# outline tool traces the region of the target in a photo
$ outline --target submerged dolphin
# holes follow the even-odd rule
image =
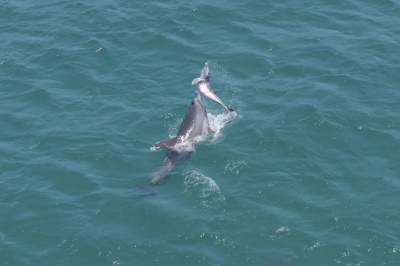
[[[234,111],[236,111],[234,109],[229,107],[225,106],[221,99],[216,95],[217,90],[212,90],[209,83],[210,73],[207,61],[204,67],[201,72],[200,77],[195,79],[192,81],[192,85],[198,85],[200,90],[204,96],[208,97],[209,98],[214,101],[218,102],[220,104],[225,108],[227,112]]]
[[[159,147],[168,148],[167,154],[159,171],[155,175],[153,179],[145,186],[134,187],[143,191],[147,195],[154,195],[150,187],[159,184],[165,183],[168,178],[168,172],[172,171],[174,168],[180,161],[189,159],[190,155],[194,150],[194,147],[198,145],[202,139],[206,138],[209,128],[209,124],[205,107],[201,101],[200,94],[196,91],[196,95],[192,101],[180,127],[179,131],[176,137],[162,140],[157,142],[154,146]]]

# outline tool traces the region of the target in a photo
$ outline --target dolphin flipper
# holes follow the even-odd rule
[[[172,138],[162,140],[157,142],[155,145],[157,147],[167,148],[171,148],[175,146],[177,142],[178,138],[177,136]]]
[[[192,81],[192,85],[198,85],[205,80],[201,79],[203,78],[197,78]]]

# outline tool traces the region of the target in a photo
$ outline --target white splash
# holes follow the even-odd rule
[[[286,231],[290,231],[290,228],[284,226],[280,228],[275,231],[275,233],[283,232]]]
[[[197,144],[205,140],[205,137],[203,136],[197,136],[191,140],[185,141],[184,142],[175,144],[176,145],[170,148],[177,151],[191,151],[191,152],[195,151]],[[150,150],[155,151],[159,151],[163,149],[159,147],[154,146],[150,147]]]
[[[35,141],[34,145],[29,148],[29,149],[33,149],[39,146],[40,142],[40,138],[38,141]]]
[[[243,160],[239,160],[229,159],[226,164],[224,168],[224,173],[228,173],[239,174],[240,170],[247,166],[247,162]]]
[[[234,248],[236,243],[236,242],[228,240],[228,238],[227,237],[223,237],[219,235],[216,235],[215,238],[215,244],[225,246],[230,248]]]
[[[195,151],[196,144],[198,141],[198,139],[201,139],[201,136],[198,136],[191,140],[180,143],[177,143],[173,148],[174,150],[181,151]]]
[[[222,140],[223,135],[222,133],[224,128],[235,123],[239,120],[239,115],[235,112],[231,112],[227,114],[221,113],[217,115],[215,115],[207,111],[207,115],[211,131],[211,135],[212,137],[208,139],[210,143],[214,144]]]
[[[154,144],[154,146],[150,147],[150,150],[155,151],[160,151],[161,150],[158,146],[157,148]]]
[[[183,185],[184,187],[184,192],[190,194],[195,194],[201,200],[200,205],[210,207],[215,204],[224,201],[225,197],[221,193],[220,189],[214,180],[196,171],[189,171],[184,174],[185,176]]]
[[[312,246],[308,248],[308,250],[312,250],[321,246],[322,245],[320,241],[316,240],[317,241],[313,244],[315,245],[312,245]]]

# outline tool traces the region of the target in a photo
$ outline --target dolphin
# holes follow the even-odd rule
[[[208,63],[206,62],[203,69],[202,70],[199,78],[197,78],[192,81],[192,85],[198,85],[200,90],[203,95],[220,104],[225,108],[227,113],[228,112],[235,111],[233,108],[225,106],[221,99],[216,95],[217,90],[214,90],[210,88],[209,80],[210,76],[210,72],[209,70]]]
[[[153,179],[149,183],[144,186],[135,187],[135,189],[140,190],[143,192],[141,196],[152,195],[156,195],[152,191],[150,187],[160,184],[165,183],[169,177],[167,172],[171,172],[180,161],[189,159],[191,154],[196,146],[207,136],[208,131],[210,128],[207,116],[206,110],[201,100],[200,94],[197,91],[193,100],[192,100],[178,132],[177,136],[159,141],[154,145],[157,147],[166,148],[168,149],[167,154],[159,171],[155,174]]]

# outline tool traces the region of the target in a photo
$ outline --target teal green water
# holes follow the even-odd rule
[[[333,265],[400,265],[400,116],[400,4],[396,1],[381,0],[309,1],[249,1],[239,3],[228,1],[204,1],[193,3],[182,1],[104,1],[77,2],[1,1],[0,9],[0,265],[260,265],[264,266]],[[132,192],[132,187],[147,184],[162,163],[167,151],[153,149],[156,142],[176,134],[197,88],[190,84],[198,76],[205,62],[210,62],[211,84],[225,104],[238,111],[223,119],[221,106],[203,97],[212,127],[219,133],[211,133],[186,162],[176,167],[167,183],[154,187],[157,197],[139,197]]]

